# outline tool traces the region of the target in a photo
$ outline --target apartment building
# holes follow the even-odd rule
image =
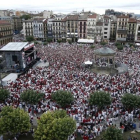
[[[140,20],[137,20],[136,28],[135,35],[135,41],[136,43],[140,43]]]
[[[87,19],[87,39],[96,39],[96,23],[98,19],[98,15],[96,14],[91,14],[93,15],[89,15]]]
[[[23,23],[23,33],[25,37],[29,36],[33,36],[33,19],[29,19],[31,20],[24,20]]]
[[[78,19],[79,15],[75,14],[77,15],[68,15],[66,21],[66,29],[67,37],[66,35],[67,39],[68,40],[69,40],[73,42],[77,42],[78,38]]]
[[[127,40],[128,25],[129,17],[130,16],[125,15],[123,16],[118,16],[117,19],[117,28],[116,37],[116,41],[121,42],[123,44],[125,44]]]
[[[62,38],[61,31],[62,33],[62,28],[61,30],[62,26],[62,21],[65,17],[65,15],[57,15],[53,21],[52,20],[53,24],[53,40],[56,41]]]
[[[87,38],[87,19],[89,15],[89,13],[81,13],[78,18],[78,37],[81,38],[85,38],[83,39]]]
[[[42,40],[42,41],[47,39],[47,20],[43,18],[34,18],[36,19],[25,20],[23,23],[23,32],[25,37],[29,36],[33,36],[36,40]]]
[[[12,42],[13,37],[13,33],[12,24],[7,21],[1,20],[0,21],[0,46],[3,45],[8,44],[6,43]]]
[[[36,40],[41,40],[42,41],[47,39],[47,20],[43,18],[35,18],[33,21],[33,26],[32,24],[33,28],[33,35]]]
[[[129,18],[128,25],[127,39],[127,42],[134,42],[135,40],[135,34],[136,30],[137,20],[134,18]]]
[[[51,22],[55,19],[47,19],[47,33],[48,37],[47,35],[48,39],[53,39],[53,22]]]
[[[13,29],[15,34],[21,33],[20,32],[23,28],[23,23],[21,18],[17,16],[12,16],[13,22]]]
[[[110,17],[105,15],[104,17],[103,15],[103,40],[109,40],[110,38],[110,34],[111,22],[111,18]]]

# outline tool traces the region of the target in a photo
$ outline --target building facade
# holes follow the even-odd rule
[[[48,39],[51,39],[52,41],[53,37],[53,28],[52,30],[53,26],[53,22],[51,22],[55,19],[47,19],[47,35]]]
[[[13,33],[12,24],[7,21],[1,20],[0,21],[0,46],[4,45],[10,42],[12,42],[13,38]]]
[[[110,38],[110,34],[111,22],[111,18],[105,15],[104,17],[103,15],[103,39],[105,40],[109,40]]]
[[[89,15],[87,19],[87,39],[96,39],[96,24],[98,17],[98,15],[96,14],[92,14],[94,15]]]
[[[135,41],[135,37],[136,27],[137,22],[135,18],[130,18],[128,22],[128,27],[127,38],[127,42],[134,42]]]
[[[13,22],[14,29],[13,27],[13,29],[15,34],[19,34],[20,32],[23,28],[23,23],[21,18],[17,16],[12,16]]]
[[[33,19],[29,19],[31,20],[24,20],[23,23],[23,33],[25,38],[28,36],[33,36]]]
[[[77,42],[78,38],[78,17],[80,16],[76,15],[69,15],[67,16],[66,25],[66,32],[67,36],[66,34],[67,41]]]
[[[129,17],[130,16],[119,16],[117,19],[117,28],[116,37],[116,41],[121,42],[119,43],[125,44],[127,40],[128,25]]]
[[[78,36],[79,38],[83,38],[83,39],[87,38],[87,19],[89,15],[89,13],[85,13],[87,14],[83,13],[79,15],[78,22]]]
[[[140,43],[140,20],[137,20],[136,28],[135,37],[135,41],[136,43]]]

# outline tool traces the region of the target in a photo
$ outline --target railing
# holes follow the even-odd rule
[[[126,41],[126,38],[117,38],[118,41]]]

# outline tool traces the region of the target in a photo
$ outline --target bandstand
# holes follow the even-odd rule
[[[96,49],[94,52],[95,57],[94,60],[95,67],[98,67],[103,68],[101,67],[115,68],[114,56],[116,52],[110,48],[106,47],[101,47],[103,48]]]

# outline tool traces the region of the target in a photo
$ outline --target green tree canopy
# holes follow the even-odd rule
[[[121,130],[120,130],[113,126],[109,126],[105,132],[103,136],[103,140],[123,140],[123,139],[122,135]]]
[[[96,47],[92,45],[91,44],[90,48],[93,49]]]
[[[120,42],[116,42],[115,45],[116,46],[122,45],[121,44]]]
[[[123,50],[123,46],[122,45],[118,45],[117,48],[119,50]]]
[[[41,115],[39,122],[38,120],[38,125],[36,130],[35,132],[34,139],[37,140],[67,140],[68,136],[72,134],[75,131],[76,127],[76,122],[66,114],[66,111],[62,110],[58,110],[56,111],[49,112],[42,114],[44,115]]]
[[[60,43],[63,41],[60,39],[58,39],[57,42]]]
[[[129,109],[133,109],[137,107],[139,107],[140,103],[140,97],[132,94],[131,93],[127,93],[123,95],[125,96],[122,97],[122,100],[121,100],[125,108]]]
[[[30,42],[34,41],[34,37],[32,36],[27,36],[26,39],[29,43]]]
[[[10,93],[8,90],[4,89],[0,89],[0,102],[4,102],[6,98],[7,99],[9,97]]]
[[[100,92],[95,92],[91,94],[90,93],[89,104],[92,105],[97,105],[100,109],[103,108],[103,107],[111,104],[111,99],[110,94],[103,91],[98,91]]]
[[[105,42],[101,42],[100,44],[104,46],[104,45],[108,44]]]
[[[71,104],[74,100],[74,98],[72,94],[73,93],[71,93],[67,91],[60,90],[56,91],[54,94],[53,92],[51,96],[54,101],[56,101],[56,103],[60,105],[60,106],[65,108],[66,106]]]
[[[49,37],[47,40],[48,43],[51,43],[52,41],[51,37],[50,39]]]
[[[22,101],[23,101],[28,104],[36,104],[43,99],[44,95],[43,93],[39,93],[36,91],[30,90],[26,90],[28,91],[25,91],[22,93],[20,97]]]
[[[23,15],[19,18],[27,20],[32,18],[31,17],[30,15],[29,15]]]
[[[19,132],[21,133],[22,132],[28,132],[31,126],[30,123],[30,119],[28,113],[23,110],[19,109],[20,108],[15,109],[10,106],[7,106],[1,109],[3,110],[0,113],[0,134],[6,134],[8,132],[12,133],[13,135]]]

